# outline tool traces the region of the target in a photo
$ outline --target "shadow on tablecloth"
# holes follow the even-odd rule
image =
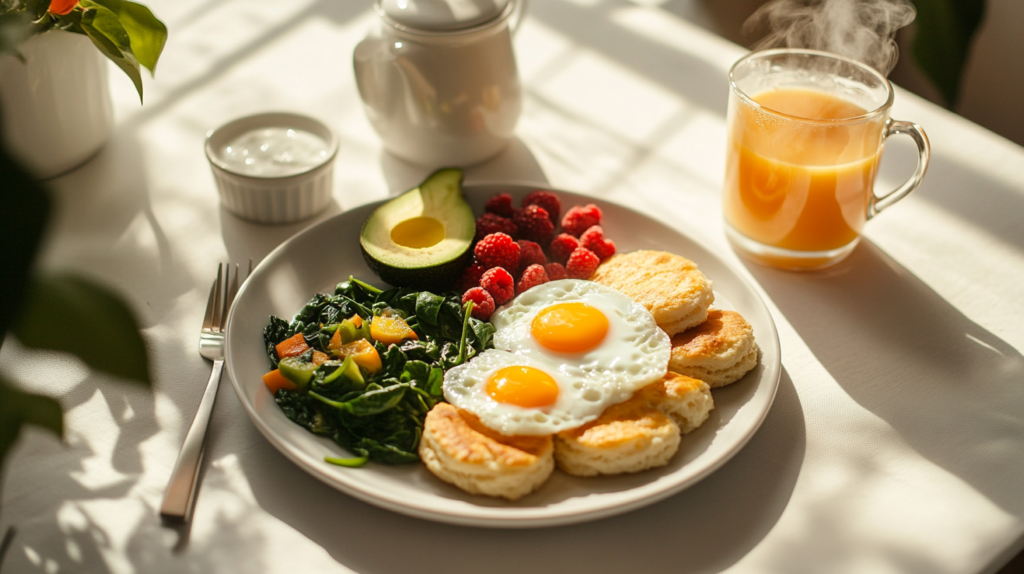
[[[1019,486],[1024,480],[1024,461],[1016,454],[1020,436],[1024,431],[1024,359],[1020,352],[967,317],[866,238],[848,259],[831,270],[814,273],[793,273],[749,265],[751,271],[820,363],[853,400],[885,421],[898,433],[898,437],[922,456],[965,481],[1006,512],[1019,516],[1024,515]]]
[[[544,184],[549,181],[536,158],[529,148],[520,138],[516,137],[509,144],[507,148],[492,158],[478,164],[464,168],[464,185],[499,182],[508,183],[529,183]],[[381,169],[387,182],[390,196],[397,195],[418,185],[441,166],[421,166],[402,159],[382,149],[380,156]]]
[[[300,470],[262,439],[238,460],[260,508],[318,544],[339,563],[357,572],[450,572],[455,573],[496,572],[630,572],[642,564],[644,571],[719,571],[735,563],[757,545],[778,521],[792,494],[804,457],[806,436],[803,410],[789,375],[784,370],[775,402],[761,429],[733,460],[694,487],[652,506],[626,514],[579,525],[525,530],[477,529],[433,523],[382,510],[341,494]]]

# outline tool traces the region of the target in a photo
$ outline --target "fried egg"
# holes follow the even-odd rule
[[[661,378],[666,372],[671,350],[669,337],[658,328],[651,313],[616,290],[587,281],[561,280],[531,288],[494,314],[491,319],[497,328],[494,339],[496,349],[487,351],[466,364],[449,370],[444,377],[444,395],[450,403],[478,415],[483,424],[503,434],[551,434],[575,428],[596,418],[609,406],[626,400],[638,389]]]
[[[495,313],[491,320],[497,329],[494,338],[495,348],[512,352],[556,368],[559,372],[577,379],[599,379],[603,387],[624,393],[626,398],[636,390],[659,379],[665,374],[671,353],[670,338],[661,330],[648,310],[617,290],[590,281],[567,279],[547,283],[529,289]]]
[[[585,380],[577,380],[524,356],[493,349],[484,352],[467,363],[451,369],[444,376],[443,390],[447,401],[478,416],[485,426],[506,435],[548,435],[574,428],[596,418],[605,408],[605,395],[587,385]]]

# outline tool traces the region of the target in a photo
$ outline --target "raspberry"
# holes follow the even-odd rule
[[[589,204],[584,207],[577,206],[570,208],[563,218],[561,224],[565,232],[574,236],[578,237],[590,227],[601,223],[602,214],[600,208],[593,204]]]
[[[532,287],[548,282],[549,278],[543,265],[535,264],[526,268],[517,286],[517,292],[522,293]]]
[[[486,203],[484,208],[485,212],[496,214],[503,217],[510,218],[515,214],[515,209],[513,208],[511,196],[505,192],[491,197]]]
[[[578,239],[566,233],[562,233],[554,238],[550,245],[550,251],[552,256],[552,260],[559,263],[565,264],[572,252],[580,246]]]
[[[457,281],[456,286],[458,290],[466,290],[474,287],[478,287],[480,283],[480,278],[487,269],[480,263],[474,260],[471,265],[465,268]]]
[[[538,243],[545,244],[550,241],[554,231],[554,225],[551,220],[547,211],[543,208],[536,205],[529,205],[517,212],[513,220],[518,228],[519,236],[523,239],[534,241]]]
[[[502,305],[514,297],[515,294],[513,277],[503,268],[499,267],[495,267],[485,272],[481,278],[481,287],[487,291],[493,298],[494,302],[498,305]]]
[[[536,205],[542,208],[548,212],[550,219],[554,225],[557,225],[561,214],[561,204],[559,198],[553,193],[547,191],[537,190],[526,195],[522,203],[524,208],[530,205]]]
[[[485,268],[501,267],[515,271],[519,269],[520,248],[509,235],[500,232],[487,235],[476,244],[474,251],[477,261]]]
[[[514,236],[518,234],[518,230],[514,222],[510,219],[491,213],[484,213],[476,222],[476,235],[475,240],[479,240],[488,235],[494,233],[504,233],[510,236]]]
[[[520,240],[516,242],[520,248],[520,264],[519,269],[524,269],[535,264],[544,265],[547,261],[546,257],[540,245],[534,242],[526,240]]]
[[[573,251],[568,260],[566,267],[567,274],[570,278],[583,279],[589,279],[594,273],[600,263],[600,259],[591,251],[585,248],[581,247]]]
[[[549,281],[553,281],[567,278],[567,273],[565,268],[562,264],[555,262],[544,264],[545,270],[548,276]]]
[[[465,292],[462,298],[462,304],[465,305],[467,301],[473,300],[474,304],[471,314],[474,317],[482,321],[487,321],[495,309],[495,302],[491,295],[484,289],[480,287],[473,287]]]
[[[599,225],[595,225],[586,230],[580,237],[580,245],[594,252],[602,262],[612,255],[616,253],[615,244],[610,240],[605,239],[603,230]]]

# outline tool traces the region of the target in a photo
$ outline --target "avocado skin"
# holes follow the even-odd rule
[[[376,210],[364,223],[360,233],[360,249],[367,266],[383,281],[395,287],[407,287],[438,293],[451,290],[462,271],[471,261],[473,256],[471,240],[465,251],[455,258],[438,264],[421,267],[401,267],[387,264],[371,255],[366,248],[365,242],[368,225],[377,213]],[[457,168],[441,168],[430,174],[422,183],[399,196],[418,190],[423,190],[438,182],[455,176],[458,194],[464,205],[465,199],[461,192],[462,170]],[[469,208],[464,206],[469,218],[466,223],[467,228],[467,238],[471,239],[472,235],[475,231],[475,220]],[[378,210],[396,201],[397,197],[378,208]]]
[[[472,257],[472,250],[467,250],[459,258],[440,264],[428,267],[404,269],[386,265],[370,256],[365,249],[361,246],[363,258],[369,268],[383,281],[394,287],[408,287],[438,293],[453,290],[455,282],[464,268],[468,265]]]

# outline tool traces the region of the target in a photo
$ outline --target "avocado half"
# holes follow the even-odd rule
[[[463,174],[459,168],[445,168],[435,172],[417,187],[406,192],[376,209],[363,225],[360,235],[361,252],[369,268],[390,285],[437,292],[449,289],[471,257],[470,249],[475,233],[475,218],[463,195],[461,185]]]

